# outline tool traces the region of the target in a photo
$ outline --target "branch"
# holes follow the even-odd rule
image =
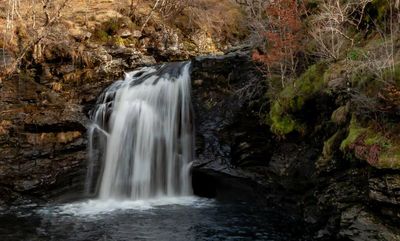
[[[38,44],[42,41],[42,39],[46,37],[49,32],[47,31],[49,27],[53,25],[55,23],[60,19],[62,15],[61,13],[63,9],[67,6],[67,3],[71,0],[64,0],[61,4],[57,10],[55,15],[51,18],[48,11],[48,7],[51,0],[42,0],[43,8],[46,19],[46,20],[43,26],[38,30],[37,35],[36,37],[35,37],[25,46],[16,59],[11,65],[5,72],[6,76],[10,75],[15,72],[15,71],[20,63],[26,55],[29,50],[34,46]]]
[[[156,0],[156,1],[152,9],[148,15],[144,23],[141,28],[141,32],[143,32],[144,29],[150,19],[152,15],[152,14],[157,7],[160,1],[161,0]]]

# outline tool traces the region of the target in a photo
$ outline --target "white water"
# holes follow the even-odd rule
[[[197,208],[212,207],[214,204],[214,200],[192,196],[185,196],[181,197],[167,197],[144,200],[115,200],[111,199],[107,200],[87,200],[89,201],[70,203],[56,206],[44,207],[37,211],[42,214],[61,215],[65,214],[66,215],[78,216],[86,218],[91,216],[95,216],[103,214],[107,214],[121,210],[130,210],[143,211],[160,208],[173,205],[184,206],[192,208]]]
[[[102,160],[102,169],[100,173],[97,192],[99,199],[104,200],[117,199],[140,200],[165,197],[186,196],[191,194],[191,187],[189,171],[193,153],[193,125],[192,121],[190,88],[190,63],[173,63],[152,67],[146,67],[126,74],[125,80],[114,83],[102,94],[92,114],[92,124],[89,130],[89,142],[90,162],[88,174],[87,191],[96,182],[94,172],[95,163]]]

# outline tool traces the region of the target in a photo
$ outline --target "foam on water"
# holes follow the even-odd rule
[[[214,204],[214,200],[210,199],[202,198],[191,196],[186,196],[182,197],[166,197],[143,200],[120,200],[112,199],[104,200],[100,199],[88,200],[80,202],[71,203],[55,206],[42,207],[38,212],[45,215],[61,215],[83,217],[87,217],[108,214],[118,211],[132,210],[137,211],[143,211],[177,205],[180,206],[189,206],[192,208],[200,208],[212,206]]]

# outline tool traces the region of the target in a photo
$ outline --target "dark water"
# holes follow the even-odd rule
[[[302,229],[294,220],[278,211],[265,208],[255,207],[246,203],[220,203],[209,199],[191,198],[181,198],[177,199],[167,199],[148,202],[109,202],[89,201],[81,203],[62,205],[52,205],[44,207],[28,206],[3,210],[0,216],[0,241],[13,240],[58,240],[102,240],[106,241],[111,240],[119,241],[132,240],[163,240],[180,241],[203,240],[268,240],[281,241],[309,240],[298,237]]]

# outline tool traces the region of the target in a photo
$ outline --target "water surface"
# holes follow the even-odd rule
[[[128,240],[163,240],[180,241],[203,240],[259,240],[284,241],[309,240],[300,238],[301,227],[291,218],[278,211],[254,206],[244,202],[238,203],[223,203],[209,199],[190,197],[182,197],[180,198],[165,198],[157,200],[139,201],[87,201],[69,204],[41,206],[30,206],[16,207],[3,211],[0,215],[0,240],[58,240],[84,241],[89,240],[123,241]]]

